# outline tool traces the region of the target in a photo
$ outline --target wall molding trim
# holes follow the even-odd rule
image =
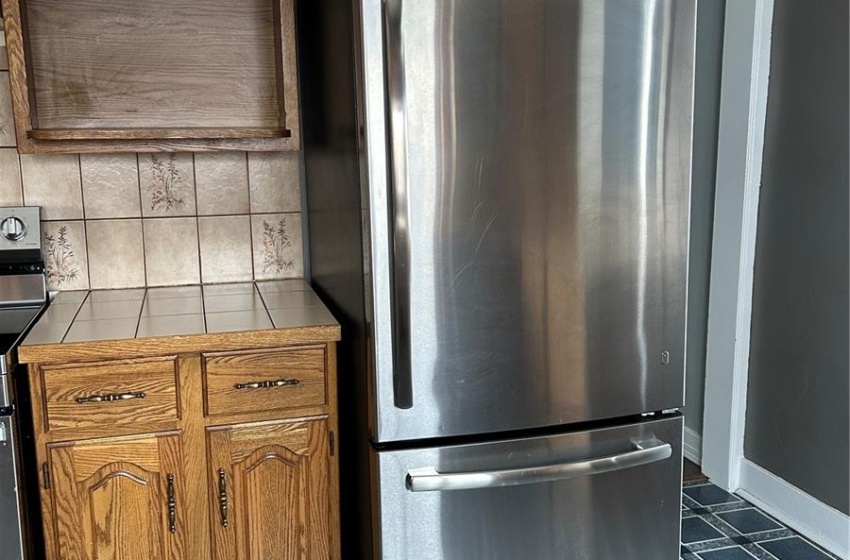
[[[787,525],[844,560],[848,560],[850,553],[850,517],[820,501],[747,459],[742,459],[741,464],[739,495]]]
[[[774,0],[736,0],[726,3],[715,204],[708,313],[702,471],[716,484],[730,491],[738,490],[740,466],[743,459],[755,251],[769,76],[772,25]]]
[[[692,428],[684,427],[683,450],[685,458],[698,465],[702,465],[702,435],[691,429]]]

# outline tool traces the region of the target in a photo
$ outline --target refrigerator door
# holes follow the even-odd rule
[[[385,0],[363,0],[364,62],[370,201],[375,358],[375,440],[384,441],[499,431],[622,416],[682,406],[695,14],[695,0]]]
[[[453,447],[377,452],[380,486],[380,558],[415,560],[598,560],[602,559],[637,560],[679,558],[682,417],[578,433]]]

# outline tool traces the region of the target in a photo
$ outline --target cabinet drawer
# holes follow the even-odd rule
[[[325,350],[323,346],[282,349],[264,351],[252,351],[205,354],[203,358],[206,414],[211,415],[226,415],[278,410],[326,404]]]
[[[178,420],[178,404],[176,384],[176,362],[174,357],[151,360],[140,360],[105,363],[81,366],[46,367],[42,369],[42,379],[46,409],[46,431],[59,430],[115,427],[160,425]]]

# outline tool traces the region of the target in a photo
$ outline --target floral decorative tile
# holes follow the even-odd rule
[[[23,198],[20,163],[17,150],[13,148],[0,148],[0,206],[15,206],[23,204]]]
[[[252,226],[254,269],[255,278],[259,280],[295,278],[303,276],[303,258],[301,220],[301,215],[297,213],[288,214],[260,214],[251,216]]]
[[[81,174],[86,218],[109,218],[140,217],[139,178],[137,160],[135,154],[109,154],[85,155],[81,156]]]
[[[69,222],[42,222],[42,240],[47,280],[51,290],[81,290],[89,288],[88,262],[85,229],[85,224],[81,221]]]
[[[155,153],[151,154],[139,154],[139,173],[143,216],[180,216],[196,214],[194,167],[191,153]]]

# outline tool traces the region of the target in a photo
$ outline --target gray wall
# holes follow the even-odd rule
[[[722,55],[724,16],[726,0],[700,0],[698,7],[694,125],[690,253],[689,268],[689,291],[687,333],[686,390],[685,425],[701,435],[703,422],[707,316],[716,164],[720,82]]]
[[[848,310],[848,227],[848,149],[848,95],[848,0],[819,0],[815,2],[776,0],[763,172],[756,255],[745,450],[745,457],[836,509],[848,514],[850,417],[848,410],[848,341],[850,337]]]

